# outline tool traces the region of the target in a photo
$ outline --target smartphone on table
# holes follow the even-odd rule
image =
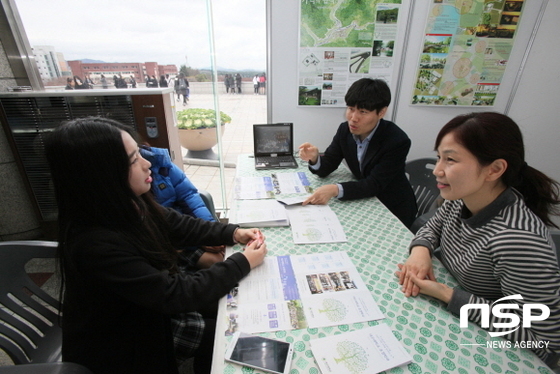
[[[226,350],[225,356],[225,360],[231,362],[245,366],[276,374],[288,374],[290,371],[293,352],[293,344],[288,342],[240,332],[236,332]]]

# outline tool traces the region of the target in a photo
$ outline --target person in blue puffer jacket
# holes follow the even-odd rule
[[[197,189],[180,168],[172,162],[167,149],[152,147],[141,144],[140,149],[141,155],[152,164],[150,168],[153,181],[151,190],[155,197],[158,203],[166,207],[170,207],[184,214],[210,221],[215,221],[213,216],[200,196]],[[223,261],[224,255],[224,246],[212,247],[205,246],[203,247],[192,247],[184,248],[180,255],[180,263],[186,268],[207,268],[216,262]]]

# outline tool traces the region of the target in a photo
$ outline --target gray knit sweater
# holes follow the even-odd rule
[[[440,246],[442,262],[455,278],[461,287],[456,288],[447,309],[459,315],[461,306],[468,304],[490,304],[503,297],[518,294],[522,296],[522,300],[504,301],[519,304],[519,309],[507,309],[502,311],[517,314],[523,322],[523,304],[540,303],[550,307],[550,316],[543,321],[531,321],[531,327],[525,328],[521,326],[503,337],[514,342],[533,341],[549,341],[548,348],[542,349],[533,349],[540,358],[548,362],[560,353],[560,272],[554,246],[547,227],[525,204],[522,197],[516,190],[508,188],[493,202],[473,217],[461,201],[447,201],[416,235],[410,246],[422,245],[427,247],[432,251]],[[497,318],[491,313],[489,331],[509,331],[513,328],[500,329],[495,327],[495,323],[511,322],[510,318]],[[481,326],[481,314],[479,309],[470,309],[469,320]]]

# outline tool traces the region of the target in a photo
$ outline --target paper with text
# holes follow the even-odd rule
[[[291,223],[291,227],[294,243],[299,244],[328,243],[346,242],[347,238],[345,234],[342,226],[338,218],[329,206],[325,205],[307,205],[303,206],[290,206],[285,208]]]
[[[229,325],[228,334],[235,332],[237,328],[250,333],[330,326],[375,320],[385,318],[346,252],[329,252],[305,255],[266,257],[262,265],[252,270],[250,274],[240,282],[235,294],[228,299]]]
[[[238,200],[243,199],[267,199],[274,198],[273,186],[271,177],[237,177],[235,183],[234,198]]]

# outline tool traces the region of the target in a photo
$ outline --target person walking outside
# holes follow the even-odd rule
[[[108,84],[107,80],[103,74],[100,77],[100,82],[102,86],[103,89],[108,89]]]
[[[229,74],[226,74],[224,77],[224,84],[226,88],[226,93],[229,93],[230,85],[230,81]]]
[[[237,90],[237,93],[240,94],[242,93],[241,84],[242,86],[242,78],[240,74],[241,73],[237,73],[235,77],[236,86]]]
[[[183,104],[186,105],[188,101],[189,97],[189,83],[183,73],[180,73],[178,78],[175,82],[175,92],[176,90],[178,96],[178,100],[180,100],[180,96],[183,95]]]
[[[259,78],[259,89],[261,93],[261,94],[265,95],[266,93],[266,77],[265,73],[262,73]]]
[[[259,78],[258,74],[255,74],[253,78],[254,91],[254,95],[258,95],[259,93]]]

